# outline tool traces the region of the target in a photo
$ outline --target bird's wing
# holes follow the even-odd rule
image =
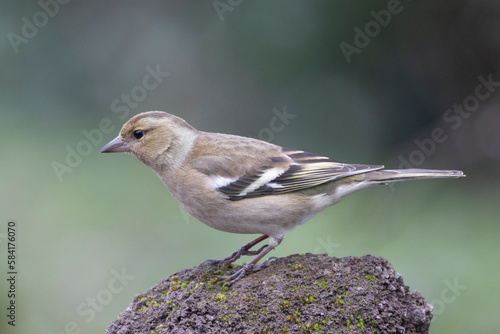
[[[231,157],[205,156],[194,163],[192,167],[205,174],[211,178],[211,187],[227,196],[229,200],[240,200],[245,198],[280,194],[308,189],[336,179],[375,170],[382,169],[382,165],[366,165],[346,164],[334,161],[329,158],[302,151],[283,148],[281,152],[275,156],[259,158],[240,156]],[[243,163],[247,168],[241,169]],[[240,173],[233,173],[238,169]]]

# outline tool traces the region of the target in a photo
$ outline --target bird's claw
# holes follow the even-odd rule
[[[218,278],[227,281],[222,285],[224,286],[228,286],[232,285],[243,277],[245,276],[245,274],[259,270],[261,266],[256,267],[252,264],[246,264],[241,268],[237,271],[231,275],[227,276],[215,276]]]
[[[267,247],[267,245],[262,246],[260,249],[253,251],[249,250],[245,245],[232,254],[228,257],[220,260],[207,260],[208,263],[212,265],[217,265],[221,266],[224,265],[228,265],[234,262],[240,258],[241,256],[248,255],[252,256],[254,255],[258,255],[263,249]]]
[[[255,272],[260,270],[270,265],[271,261],[275,260],[278,258],[276,257],[271,257],[259,265],[255,265],[250,263],[245,265],[237,271],[231,275],[227,276],[221,276],[217,275],[215,276],[219,279],[226,280],[226,282],[222,285],[224,286],[228,286],[232,285],[236,282],[242,278],[248,273]]]
[[[278,259],[279,258],[272,256],[274,257],[270,257],[261,264],[258,266],[260,270],[261,269],[264,267],[266,267],[270,265],[272,260],[273,261],[274,261]]]

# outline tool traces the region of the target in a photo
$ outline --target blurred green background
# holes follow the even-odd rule
[[[458,169],[466,172],[467,179],[418,181],[365,190],[318,214],[313,221],[295,229],[271,255],[276,256],[312,252],[341,256],[381,255],[389,260],[409,285],[436,307],[430,333],[491,333],[499,331],[500,179],[500,115],[499,111],[500,3],[493,1],[228,1],[66,1],[44,0],[0,3],[1,56],[0,111],[2,126],[0,192],[1,333],[102,333],[138,293],[146,290],[163,277],[213,258],[225,257],[255,236],[229,234],[210,229],[187,215],[154,174],[138,161],[124,154],[100,155],[100,148],[117,135],[122,124],[133,115],[146,110],[162,110],[178,115],[199,129],[262,138],[287,147],[303,149],[350,163],[383,164],[393,169],[404,165],[435,169]],[[17,315],[15,328],[7,325],[7,221],[17,222]],[[272,118],[285,111],[294,116],[272,131]],[[103,131],[101,122],[108,122],[113,131]]]

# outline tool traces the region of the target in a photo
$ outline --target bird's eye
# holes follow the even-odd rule
[[[142,130],[135,130],[133,133],[134,137],[137,139],[139,139],[143,137],[144,133]]]

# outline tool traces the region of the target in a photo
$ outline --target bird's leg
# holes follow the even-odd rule
[[[261,264],[257,266],[256,265],[261,259],[278,245],[281,241],[281,239],[276,239],[272,238],[270,244],[261,249],[258,255],[240,269],[233,274],[229,276],[218,276],[219,278],[227,280],[226,281],[223,286],[231,285],[240,279],[246,274],[250,272],[254,272],[259,270],[268,265],[270,259]]]
[[[246,255],[257,255],[261,253],[267,245],[263,246],[258,250],[254,251],[250,251],[250,247],[251,248],[257,244],[268,238],[268,235],[263,235],[258,238],[246,244],[238,249],[238,250],[228,257],[221,260],[211,260],[209,261],[213,264],[222,264],[227,265],[232,263],[239,259],[241,256]]]

